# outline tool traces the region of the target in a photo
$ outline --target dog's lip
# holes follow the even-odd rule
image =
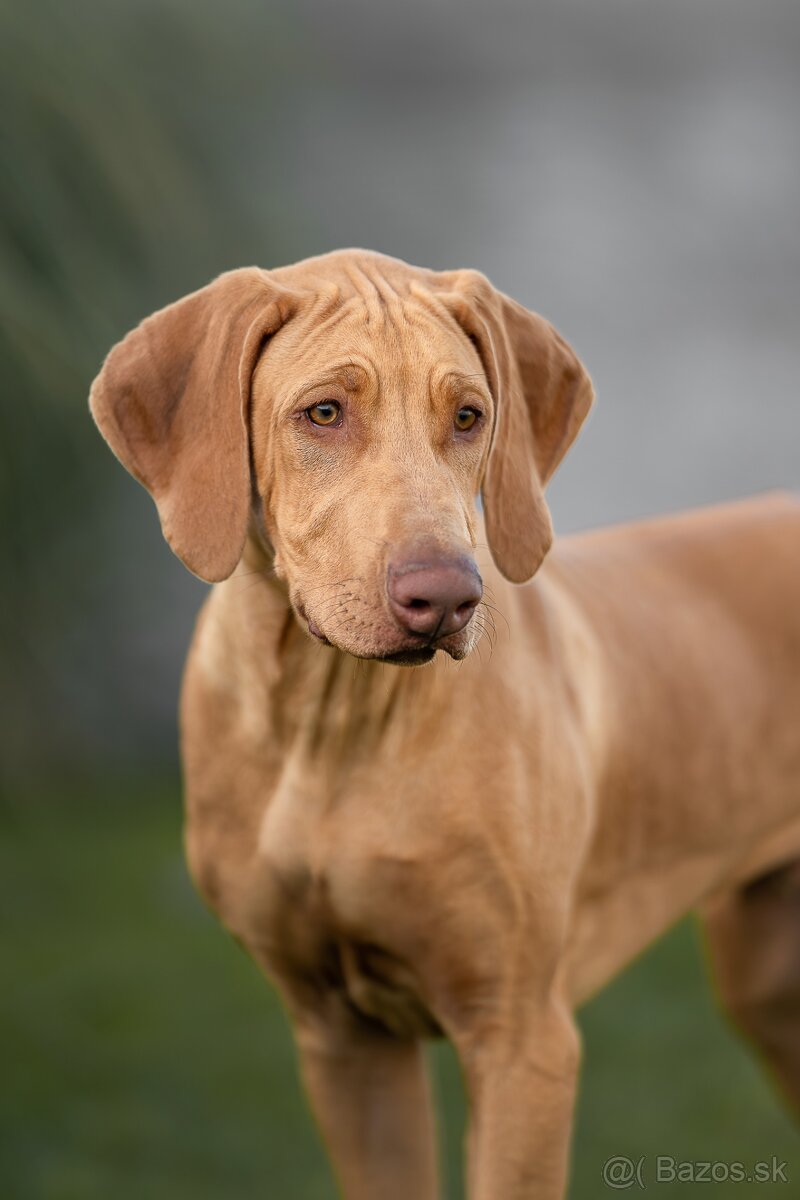
[[[363,657],[389,664],[413,666],[428,664],[439,650],[454,657],[461,657],[453,652],[450,643],[456,642],[462,630],[455,633],[431,640],[421,635],[413,635],[402,645],[396,649],[381,653],[368,654]],[[312,617],[308,614],[304,604],[298,603],[296,607],[297,615],[305,622],[308,632],[325,646],[336,648],[337,644],[331,641]]]
[[[431,661],[438,649],[443,648],[439,643],[421,639],[404,645],[397,649],[382,653],[371,654],[367,656],[374,661],[390,664],[413,666],[426,664]],[[323,644],[330,647],[337,646],[321,630],[314,620],[303,613],[303,617],[305,621],[309,632]]]
[[[320,628],[313,618],[309,617],[303,604],[297,604],[297,612],[300,617],[306,624],[309,633],[325,645],[329,646],[333,644],[330,641]]]
[[[310,633],[324,644],[327,645],[331,645],[329,640],[312,618],[306,617],[307,626]]]
[[[425,644],[418,647],[411,647],[376,657],[376,661],[397,665],[412,666],[425,665],[431,661],[438,649],[436,645]]]
[[[384,654],[372,656],[378,661],[403,665],[420,665],[430,662],[438,651],[457,659],[463,657],[463,653],[459,653],[458,649],[463,631],[460,630],[453,634],[431,640],[423,637],[414,638],[398,649]]]

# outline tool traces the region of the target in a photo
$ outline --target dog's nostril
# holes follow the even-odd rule
[[[406,603],[406,607],[422,610],[429,608],[431,604],[427,600],[419,598],[413,598]]]

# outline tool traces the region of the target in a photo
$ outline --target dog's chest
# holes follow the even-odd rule
[[[403,938],[403,954],[396,953],[397,923],[387,919],[382,899],[371,889],[375,904],[367,916],[367,904],[358,903],[360,919],[354,921],[339,903],[342,875],[341,866],[310,868],[308,863],[272,861],[264,867],[269,877],[270,903],[262,908],[258,938],[268,968],[274,972],[305,1007],[325,1012],[344,1003],[349,1012],[378,1024],[400,1037],[434,1036],[441,1032],[424,999],[413,948]],[[363,880],[370,879],[372,872],[368,865],[361,873]],[[369,894],[360,884],[361,896]]]
[[[272,797],[260,827],[257,854],[250,869],[245,923],[240,932],[249,946],[272,972],[284,978],[313,1004],[338,996],[359,1013],[401,1036],[433,1035],[439,1031],[422,998],[415,965],[425,932],[419,930],[419,908],[429,891],[424,882],[430,875],[429,852],[406,831],[404,822],[389,823],[381,805],[354,791],[346,799],[336,798],[317,779],[287,775]]]

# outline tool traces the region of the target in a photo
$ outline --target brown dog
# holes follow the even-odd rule
[[[548,323],[502,295],[475,272],[434,273],[365,251],[334,253],[277,271],[238,270],[147,319],[111,352],[92,390],[92,413],[117,456],[155,498],[167,541],[192,572],[216,584],[203,609],[188,663],[182,702],[188,858],[200,891],[278,985],[294,1022],[305,1085],[348,1200],[431,1200],[437,1192],[432,1116],[420,1039],[444,1032],[460,1055],[470,1099],[469,1193],[473,1200],[556,1200],[564,1191],[579,1047],[571,1011],[683,913],[702,905],[725,1000],[800,1103],[800,549],[800,502],[778,496],[563,540],[538,573],[552,538],[543,490],[592,404],[592,386],[578,359]],[[485,509],[485,534],[473,500],[480,489]],[[403,672],[385,664],[431,665]]]

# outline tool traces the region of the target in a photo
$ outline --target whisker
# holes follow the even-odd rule
[[[484,639],[489,642],[490,646],[492,645],[491,635],[487,627],[483,624],[479,622],[478,626],[480,633],[478,644],[484,640]]]
[[[309,589],[304,589],[304,595],[308,595],[325,588],[335,589],[340,587],[344,584],[354,580],[361,581],[363,577],[357,576],[353,576],[351,577],[346,577],[337,581],[334,583],[325,583]]]
[[[327,621],[333,619],[343,612],[346,616],[346,611],[349,600],[345,597],[339,604],[327,609],[325,615],[321,618]]]
[[[488,609],[483,613],[481,615],[485,622],[488,622],[494,636],[497,637],[497,627],[492,613]]]
[[[485,624],[481,624],[481,636],[477,644],[476,648],[480,650],[480,647],[485,635],[489,645],[489,661],[491,661],[494,649],[494,643],[490,632]],[[482,663],[482,658],[479,653],[479,658]]]
[[[509,637],[511,636],[511,631],[510,624],[502,610],[495,605],[485,601],[481,601],[481,606],[485,608],[487,612],[496,613],[501,617],[505,624]]]

